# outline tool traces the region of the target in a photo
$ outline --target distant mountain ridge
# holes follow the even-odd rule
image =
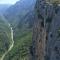
[[[6,18],[7,18],[9,22],[13,24],[14,26],[19,24],[20,20],[21,22],[23,18],[24,22],[25,21],[29,20],[27,18],[34,16],[33,15],[33,12],[36,0],[22,0],[17,2],[16,3],[16,4],[12,6],[8,9],[6,10],[5,14],[4,14]],[[28,17],[26,16],[31,15]],[[32,12],[32,15],[29,14],[31,14]],[[25,17],[25,18],[24,19],[24,17]]]
[[[4,13],[11,5],[5,4],[0,4],[0,13]]]

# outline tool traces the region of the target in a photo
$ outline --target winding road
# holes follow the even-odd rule
[[[13,34],[13,30],[10,24],[9,25],[9,26],[11,30],[11,41],[12,39],[11,44],[8,50],[8,51],[5,52],[2,56],[0,60],[4,60],[5,56],[11,51],[14,45]]]

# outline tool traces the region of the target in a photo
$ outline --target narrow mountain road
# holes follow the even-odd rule
[[[5,56],[11,51],[14,45],[13,34],[13,30],[11,26],[10,27],[10,23],[9,26],[11,30],[11,44],[8,50],[8,51],[5,52],[2,56],[0,60],[4,60]]]

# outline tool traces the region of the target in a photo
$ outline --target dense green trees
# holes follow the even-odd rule
[[[11,38],[10,31],[10,29],[7,23],[3,17],[1,15],[0,18],[0,55],[1,57],[3,53],[4,54],[6,50],[8,50]]]

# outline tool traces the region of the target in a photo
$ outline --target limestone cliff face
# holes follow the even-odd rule
[[[48,35],[47,48],[47,53],[48,51],[47,55],[47,57],[48,55],[47,60],[60,60],[60,34],[59,36],[60,32],[60,8],[59,6],[59,10],[57,14],[55,12],[55,16],[54,16],[52,21],[50,25],[50,30]]]
[[[37,0],[35,8],[35,16],[36,14],[35,19],[33,30],[33,49],[32,60],[60,60],[60,7],[58,6],[47,4],[46,3],[44,0]]]
[[[39,1],[36,2],[35,11],[35,16],[36,14],[35,19],[33,31],[33,60],[44,60],[45,50],[45,45],[46,35],[44,22],[45,16],[44,18],[45,14],[44,11],[45,13],[44,6],[44,1],[37,0]],[[41,4],[41,5],[40,6],[40,4]]]

